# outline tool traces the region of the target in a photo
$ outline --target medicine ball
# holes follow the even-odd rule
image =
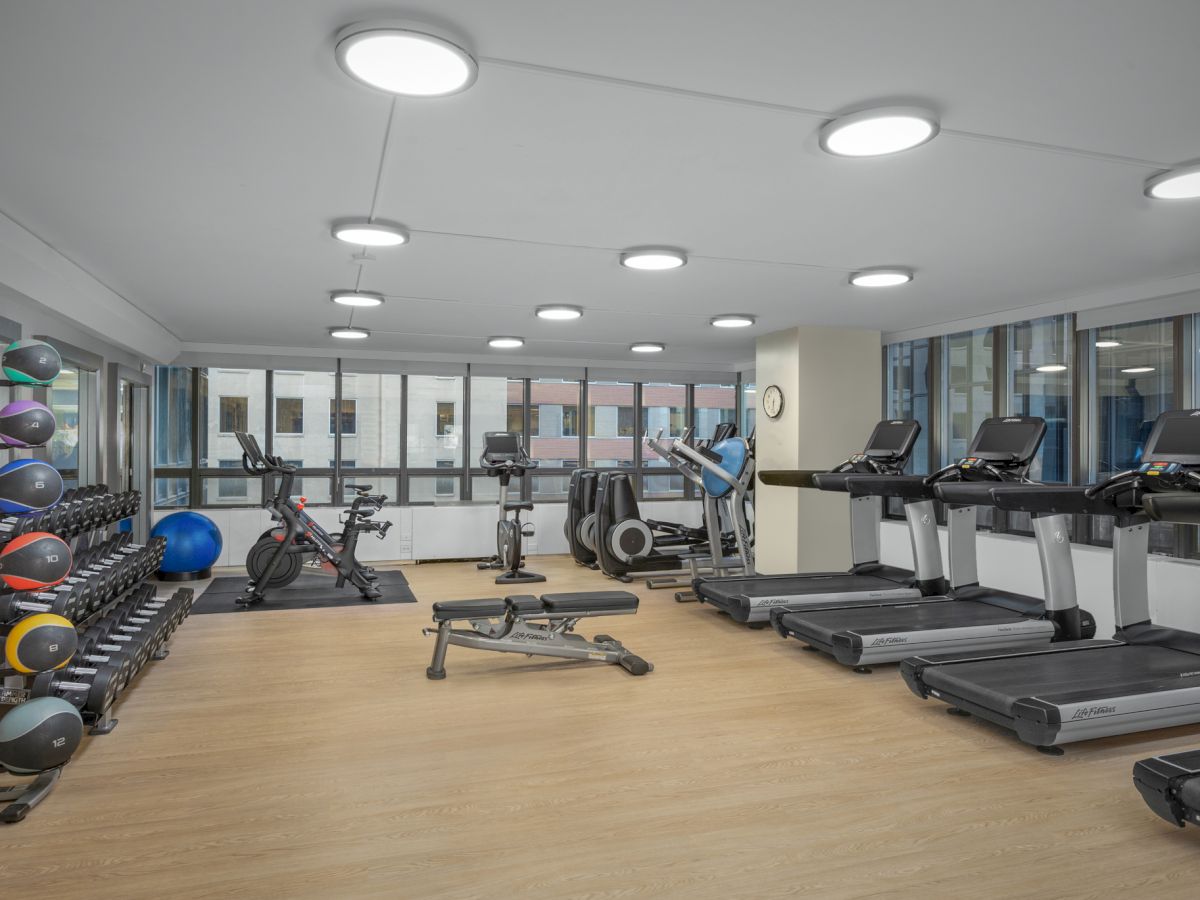
[[[0,360],[5,377],[16,383],[36,385],[47,385],[54,381],[61,372],[62,361],[57,349],[42,341],[27,339],[13,342],[4,350]]]
[[[0,441],[9,446],[23,448],[41,446],[47,443],[55,433],[56,423],[53,413],[43,404],[29,400],[19,400],[8,404],[0,410]]]
[[[0,513],[11,515],[23,515],[48,509],[54,506],[60,501],[63,491],[63,480],[57,469],[47,463],[38,460],[24,459],[12,461],[0,469]]]
[[[56,697],[43,697],[28,701],[14,708],[0,720],[0,766],[17,775],[34,774],[63,765],[70,759],[82,740],[83,724],[79,711],[67,701]]]
[[[36,591],[59,584],[69,575],[72,565],[72,556],[69,546],[57,536],[46,532],[32,532],[17,537],[6,543],[0,551],[0,579],[9,589]]]
[[[42,613],[27,616],[16,623],[9,632],[4,641],[4,657],[9,667],[18,673],[25,675],[60,669],[70,661],[78,646],[78,633],[70,620],[56,614]]]

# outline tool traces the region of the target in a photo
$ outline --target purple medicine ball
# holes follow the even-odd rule
[[[45,406],[35,401],[27,400],[20,400],[8,404],[0,410],[0,442],[11,447],[33,447],[45,445],[55,433],[56,423],[53,413]]]

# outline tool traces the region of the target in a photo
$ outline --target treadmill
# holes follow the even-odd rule
[[[1136,763],[1133,770],[1134,784],[1151,810],[1165,820],[1183,828],[1187,821],[1200,826],[1200,750],[1193,750],[1174,754],[1142,760]]]
[[[849,493],[850,497],[850,530],[852,566],[849,571],[695,578],[692,586],[697,599],[728,614],[735,621],[757,627],[766,627],[773,609],[825,605],[836,600],[845,603],[910,603],[924,596],[944,593],[945,585],[931,500],[906,501],[905,510],[914,545],[932,548],[931,552],[916,554],[916,571],[879,563],[879,534],[883,500],[880,493],[855,492],[849,486],[859,474],[874,474],[881,482],[900,478],[922,427],[914,420],[883,420],[875,425],[864,449],[826,473],[807,470],[772,470],[757,473],[763,484]]]
[[[847,607],[841,604],[797,611],[776,610],[771,620],[781,637],[793,637],[863,674],[871,671],[870,664],[899,661],[915,653],[964,652],[998,647],[1041,646],[1058,639],[1076,639],[1094,634],[1094,620],[1078,611],[1069,543],[1060,539],[1067,532],[1065,515],[1035,520],[1035,534],[1054,614],[1047,614],[1047,603],[1038,598],[982,586],[978,583],[976,555],[977,505],[995,505],[992,496],[1027,490],[1030,483],[1023,481],[1045,435],[1045,422],[1038,417],[1006,417],[984,420],[973,439],[967,457],[927,477],[907,477],[874,486],[876,479],[865,475],[850,479],[856,484],[912,496],[935,496],[946,504],[951,582],[948,595],[903,606]]]
[[[1160,414],[1144,447],[1143,464],[1090,487],[1042,486],[1036,503],[1042,512],[1113,516],[1113,573],[1117,631],[1114,639],[1065,641],[1040,650],[1016,649],[980,653],[912,657],[902,662],[901,671],[910,688],[922,698],[933,697],[951,705],[954,711],[972,714],[1014,731],[1019,739],[1049,753],[1062,753],[1061,744],[1179,725],[1200,723],[1200,634],[1153,624],[1149,609],[1147,556],[1151,520],[1200,523],[1200,409]]]

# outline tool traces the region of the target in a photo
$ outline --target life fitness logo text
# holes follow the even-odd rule
[[[1072,720],[1081,720],[1111,714],[1116,712],[1116,707],[1109,705],[1100,706],[1082,707],[1077,710],[1072,717]]]

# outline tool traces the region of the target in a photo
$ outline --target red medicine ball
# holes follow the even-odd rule
[[[36,591],[59,584],[69,575],[72,567],[72,558],[69,546],[57,536],[46,532],[32,532],[15,538],[5,544],[0,552],[0,580],[11,590]]]

